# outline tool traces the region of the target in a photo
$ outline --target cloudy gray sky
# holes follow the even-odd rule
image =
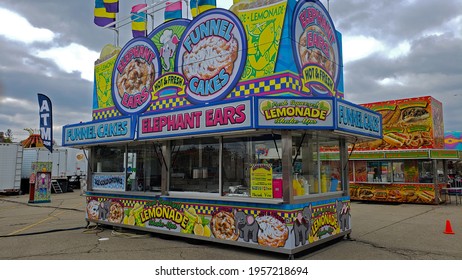
[[[444,103],[445,131],[462,131],[462,4],[462,0],[431,1],[427,0],[376,1],[356,0],[322,0],[323,5],[328,6],[336,28],[343,34],[343,45],[345,84],[345,99],[357,104],[429,95]],[[71,0],[1,0],[0,8],[0,131],[13,130],[14,141],[24,140],[28,135],[24,128],[37,129],[39,124],[37,97],[38,92],[48,95],[53,103],[55,141],[60,145],[62,126],[66,124],[91,121],[93,83],[93,64],[103,46],[108,43],[115,43],[115,37],[112,31],[98,27],[93,22],[94,0],[75,1]],[[121,0],[121,17],[128,16],[131,5],[146,2],[142,0]],[[130,37],[130,26],[121,30],[120,42],[122,46]],[[216,0],[219,7],[227,8],[232,4],[232,0]],[[158,18],[164,17],[159,13]]]

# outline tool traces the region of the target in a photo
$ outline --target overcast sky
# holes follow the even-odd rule
[[[337,30],[343,34],[343,45],[345,84],[345,99],[358,104],[387,100],[430,95],[443,103],[445,131],[462,131],[462,0],[431,1],[427,0],[378,1],[362,0],[332,0],[327,5],[327,0],[321,1],[329,10]],[[91,120],[93,81],[93,65],[103,46],[108,43],[115,43],[114,32],[94,25],[93,20],[94,0],[73,1],[69,0],[1,0],[0,5],[0,131],[13,130],[14,141],[24,140],[28,135],[24,128],[39,129],[37,93],[47,94],[53,101],[54,139],[60,144],[63,125]],[[120,17],[128,16],[131,5],[146,2],[142,0],[121,0]],[[120,45],[124,44],[130,37],[130,26],[121,30]],[[217,0],[218,7],[229,8],[233,0]],[[158,18],[164,17],[159,13]]]

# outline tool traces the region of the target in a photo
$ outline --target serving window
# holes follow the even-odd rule
[[[209,137],[207,138],[198,138],[177,140],[171,141],[171,146],[170,153],[171,157],[170,182],[169,191],[219,193],[219,166],[220,138]]]
[[[437,182],[444,182],[444,160],[427,160],[407,159],[405,160],[371,161],[360,160],[349,162],[350,169],[349,176],[350,181],[359,182],[366,182],[379,183],[383,182],[390,183],[434,183],[434,177],[437,176]]]
[[[315,134],[300,133],[294,134],[292,138],[293,152],[293,190],[294,196],[300,196],[314,194],[319,194],[333,192],[342,190],[341,177],[340,172],[341,168],[339,156],[332,158],[328,157],[328,152],[335,151],[339,152],[340,142],[338,139],[322,136]]]
[[[316,133],[265,131],[239,136],[187,138],[158,142],[151,141],[141,142],[131,142],[124,145],[110,145],[92,148],[91,166],[94,171],[92,189],[97,190],[137,192],[153,192],[176,195],[187,193],[206,193],[218,196],[261,198],[268,199],[282,199],[284,195],[284,187],[292,187],[293,196],[298,197],[342,191],[341,176],[341,166],[339,158],[329,158],[324,156],[324,151],[339,150],[339,139],[320,136]],[[287,170],[283,170],[283,161],[287,162]],[[284,178],[283,174],[289,178]]]

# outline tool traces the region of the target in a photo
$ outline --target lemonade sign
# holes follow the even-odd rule
[[[269,99],[263,98],[259,100],[259,114],[258,123],[260,127],[270,126],[297,127],[301,127],[305,128],[310,127],[321,127],[330,128],[333,124],[333,115],[332,113],[333,103],[332,99]]]
[[[238,15],[246,30],[248,43],[248,54],[244,72],[241,77],[241,81],[251,79],[267,76],[274,73],[275,65],[279,48],[283,24],[287,4],[286,0],[275,4],[259,7],[242,9],[238,11]]]

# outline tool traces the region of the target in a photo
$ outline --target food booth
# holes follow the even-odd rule
[[[446,198],[440,195],[442,188],[447,187],[449,174],[448,163],[459,158],[457,150],[444,149],[444,137],[443,108],[442,103],[430,96],[419,97],[362,104],[365,107],[375,111],[381,113],[383,124],[383,139],[363,143],[353,146],[349,164],[350,195],[352,200],[383,201],[389,202],[435,204],[443,202]]]
[[[236,4],[229,10],[213,9],[200,14],[192,20],[184,19],[171,20],[152,30],[147,37],[136,37],[124,46],[96,62],[93,118],[90,122],[66,125],[63,129],[63,146],[86,147],[90,151],[86,217],[89,222],[199,239],[284,253],[291,255],[329,240],[347,235],[351,232],[348,184],[348,143],[382,138],[381,115],[371,110],[343,100],[343,74],[341,54],[341,35],[337,32],[327,11],[319,1],[258,1],[253,3]],[[335,147],[339,152],[337,161],[321,161],[321,147]]]

